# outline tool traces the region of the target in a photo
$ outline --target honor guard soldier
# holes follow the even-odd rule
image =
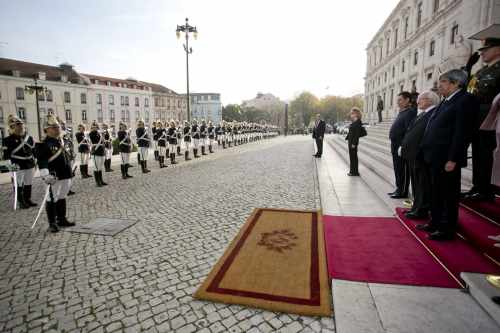
[[[221,123],[219,123],[215,128],[215,135],[216,135],[215,139],[216,139],[219,147],[221,144],[221,138],[222,134],[221,127]]]
[[[200,131],[200,135],[201,147],[202,155],[207,155],[206,151],[205,153],[206,148],[207,132],[207,128],[205,120],[202,120],[202,123],[199,130]]]
[[[496,147],[496,136],[495,131],[479,130],[480,127],[487,115],[491,107],[494,98],[500,91],[500,38],[488,38],[483,41],[483,45],[479,50],[482,59],[487,65],[476,73],[469,83],[468,91],[473,94],[479,99],[480,107],[480,111],[475,120],[472,138],[472,154],[473,186],[471,190],[464,195],[471,199],[481,201],[494,201],[495,197],[494,192],[494,188],[491,182],[493,163],[493,153]]]
[[[198,124],[196,119],[195,118],[191,127],[191,131],[193,140],[193,154],[195,158],[199,158],[200,157],[198,154],[198,150],[200,138],[200,133]]]
[[[12,170],[13,180],[15,186],[14,190],[15,200],[19,203],[19,207],[24,209],[37,205],[31,201],[32,184],[35,168],[34,152],[35,142],[32,136],[26,133],[24,122],[20,119],[10,114],[8,118],[9,135],[3,141],[4,158],[10,161],[10,169]]]
[[[156,131],[158,150],[159,150],[158,157],[159,164],[160,168],[162,168],[166,167],[165,163],[165,159],[168,142],[167,139],[167,132],[165,128],[163,128],[163,124],[161,122],[157,122],[156,125],[157,126]]]
[[[91,148],[91,154],[93,159],[94,165],[94,177],[97,187],[100,187],[108,185],[103,180],[103,174],[105,155],[104,136],[99,131],[99,126],[97,122],[93,121],[91,125],[91,130],[89,136],[92,145]]]
[[[132,176],[128,174],[131,150],[132,150],[132,143],[129,131],[126,124],[121,121],[119,125],[119,130],[117,135],[119,142],[118,148],[120,153],[121,159],[121,169],[122,179],[132,178]]]
[[[154,157],[157,161],[159,160],[158,141],[157,126],[157,122],[154,122],[152,123],[151,132],[153,140]]]
[[[90,140],[85,132],[85,126],[81,123],[78,127],[78,131],[75,135],[77,141],[78,147],[78,152],[80,156],[80,172],[83,179],[92,177],[88,173],[88,162],[90,155],[90,144],[91,146]]]
[[[188,121],[184,121],[183,135],[185,147],[185,159],[186,161],[191,160],[189,157],[189,153],[191,141],[191,127]]]
[[[143,120],[139,120],[137,124],[136,134],[137,140],[138,150],[138,154],[143,174],[151,172],[147,168],[148,153],[150,145],[150,139],[146,128]]]
[[[181,126],[179,123],[179,121],[176,121],[176,130],[178,142],[176,150],[177,154],[177,156],[182,156],[181,149],[181,143],[182,135],[183,131]]]
[[[60,227],[70,227],[76,225],[66,219],[66,197],[71,185],[72,172],[70,159],[61,138],[61,129],[56,117],[49,113],[44,123],[44,131],[46,135],[43,141],[36,145],[38,164],[40,171],[40,175],[49,188],[49,195],[45,204],[49,227],[50,232],[58,232]]]
[[[170,151],[170,156],[171,164],[178,164],[175,160],[178,144],[178,136],[176,124],[174,120],[171,120],[170,125],[167,131],[167,135],[169,139],[169,144],[171,148]],[[186,150],[185,154],[187,154],[188,150]],[[186,159],[187,161],[187,156]]]
[[[105,169],[105,172],[112,172],[111,166],[111,162],[113,151],[112,141],[112,137],[109,131],[108,125],[104,123],[102,125],[102,134],[104,137],[105,159],[104,165]]]
[[[213,145],[216,138],[216,131],[214,126],[213,125],[212,121],[209,121],[208,124],[207,132],[208,132],[209,147],[209,151],[210,153],[214,153],[213,149]]]
[[[75,176],[76,164],[75,160],[76,158],[74,151],[74,147],[73,142],[71,131],[68,127],[67,129],[65,122],[57,116],[56,118],[60,125],[61,129],[61,134],[65,149],[68,154],[68,156],[70,156],[72,172],[72,177],[74,177]],[[70,189],[68,193],[68,196],[76,194]]]
[[[225,132],[226,142],[228,147],[231,147],[231,143],[233,138],[232,137],[232,127],[230,123],[228,122],[226,123]]]

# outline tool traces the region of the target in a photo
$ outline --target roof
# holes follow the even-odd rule
[[[71,64],[65,63],[58,66],[52,66],[28,62],[12,59],[0,58],[0,75],[7,75],[12,76],[15,70],[19,71],[20,77],[29,78],[38,77],[38,72],[44,72],[46,76],[46,81],[61,81],[61,75],[67,75],[69,82],[90,85],[90,84],[105,85],[107,86],[109,81],[111,86],[120,87],[124,85],[128,88],[144,90],[151,86],[153,92],[173,94],[177,94],[176,92],[164,86],[158,84],[140,81],[132,78],[120,79],[91,74],[78,73]]]

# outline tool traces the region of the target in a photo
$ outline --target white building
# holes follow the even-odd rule
[[[469,39],[473,35],[497,22],[500,15],[500,0],[401,0],[369,43],[367,49],[367,71],[365,79],[365,95],[364,112],[368,114],[368,119],[373,123],[377,118],[376,113],[377,99],[379,95],[384,102],[383,119],[393,118],[396,113],[396,100],[398,92],[415,90],[419,92],[430,89],[436,86],[439,74],[451,69],[463,67],[472,53],[481,45],[480,41]],[[474,70],[478,69],[482,65],[479,61]]]
[[[124,80],[88,74],[78,73],[70,64],[63,64],[57,67],[44,65],[9,59],[0,58],[0,133],[3,138],[7,133],[7,119],[9,114],[15,114],[25,121],[28,132],[38,138],[38,126],[42,126],[37,117],[35,94],[31,95],[25,92],[25,86],[33,85],[35,77],[38,84],[46,88],[46,93],[40,94],[39,103],[41,118],[49,112],[57,115],[64,120],[69,128],[76,128],[78,124],[89,124],[94,120],[100,123],[106,123],[111,126],[117,128],[120,121],[126,122],[134,130],[137,119],[144,119],[147,125],[156,120],[168,120],[172,119],[181,121],[186,118],[186,101],[184,97],[165,87],[157,84],[139,81],[131,78]]]
[[[190,97],[191,101],[190,106],[192,119],[211,121],[215,124],[221,123],[222,119],[222,105],[221,98],[220,94],[216,93],[190,93]]]
[[[242,103],[242,107],[246,107],[250,108],[252,107],[261,110],[268,111],[272,111],[278,109],[283,109],[285,104],[285,103],[275,96],[269,93],[263,94],[265,93],[258,93],[256,97],[252,99],[243,101]]]

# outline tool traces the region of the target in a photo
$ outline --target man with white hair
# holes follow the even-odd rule
[[[411,209],[405,215],[411,219],[420,219],[427,218],[430,210],[430,199],[431,191],[429,170],[425,166],[422,154],[420,152],[420,145],[429,120],[435,108],[439,104],[440,100],[438,95],[431,91],[425,91],[418,96],[417,100],[418,112],[416,117],[410,124],[404,136],[400,149],[400,156],[407,161],[410,171],[410,179],[413,197],[413,204]]]

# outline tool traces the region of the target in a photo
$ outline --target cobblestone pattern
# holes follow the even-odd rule
[[[274,139],[225,150],[204,159],[162,169],[152,164],[152,173],[145,175],[139,174],[139,168],[132,168],[135,178],[125,181],[121,179],[118,170],[104,175],[110,186],[96,189],[92,180],[76,180],[74,188],[78,194],[69,198],[69,219],[82,224],[97,217],[137,219],[138,223],[114,237],[109,237],[61,232],[54,235],[45,231],[47,222],[44,215],[35,230],[30,230],[31,222],[36,214],[36,209],[13,212],[8,209],[9,185],[0,186],[0,332],[301,332],[334,332],[333,318],[316,318],[276,313],[239,306],[197,301],[191,297],[255,207],[314,209],[320,207],[314,173],[311,140],[300,137]],[[43,186],[38,179],[34,186],[37,200],[42,194]]]

